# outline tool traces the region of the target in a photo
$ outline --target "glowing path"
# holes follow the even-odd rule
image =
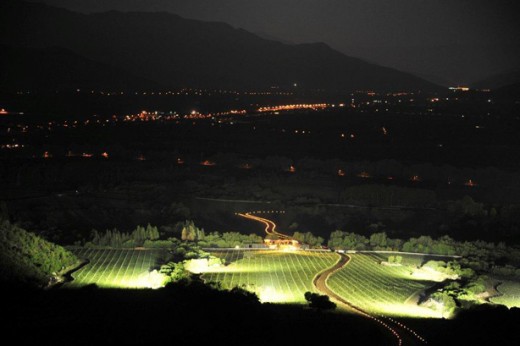
[[[403,345],[403,340],[406,340],[406,344],[414,344],[418,341],[425,343],[427,341],[414,331],[400,322],[384,317],[380,318],[376,317],[357,307],[352,304],[338,295],[327,286],[327,281],[330,276],[347,265],[351,258],[343,254],[339,254],[340,258],[334,266],[318,274],[313,281],[314,286],[320,291],[336,301],[357,313],[378,323],[392,334],[396,339],[397,343],[399,346]],[[386,319],[392,322],[387,322],[383,319]]]
[[[330,276],[347,265],[351,258],[346,255],[339,254],[340,258],[335,265],[323,271],[316,276],[313,281],[313,285],[320,291],[347,308],[365,317],[370,319],[379,324],[394,336],[398,345],[402,346],[404,340],[407,345],[414,345],[418,342],[426,344],[426,340],[413,330],[400,322],[384,316],[376,317],[357,307],[332,291],[327,285],[327,281]],[[281,239],[293,239],[285,234],[276,232],[276,224],[271,220],[254,215],[252,214],[269,213],[278,213],[274,211],[257,211],[255,212],[237,213],[237,215],[245,218],[259,222],[265,225],[265,232],[269,235],[273,235],[277,236]]]
[[[248,219],[263,223],[265,226],[265,232],[269,235],[273,235],[279,237],[280,239],[284,239],[288,240],[292,239],[290,236],[280,233],[276,231],[276,224],[272,221],[271,220],[253,215],[255,213],[274,213],[274,211],[269,211],[271,212],[253,212],[241,213],[237,213],[237,215]]]

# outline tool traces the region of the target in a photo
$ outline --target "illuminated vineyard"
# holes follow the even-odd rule
[[[211,254],[224,259],[227,265],[213,266],[208,267],[194,261],[188,267],[191,271],[203,273],[202,278],[207,282],[219,282],[223,288],[230,289],[236,286],[243,287],[248,290],[257,293],[262,302],[295,303],[305,303],[304,295],[305,291],[315,291],[312,282],[317,273],[333,265],[338,259],[338,255],[328,252],[317,252],[303,251],[293,252],[271,251],[242,251],[228,250],[230,251],[216,252]]]
[[[374,254],[361,254],[348,254],[351,258],[348,264],[330,277],[327,282],[328,286],[335,292],[353,305],[373,314],[380,314],[390,316],[423,317],[441,317],[439,313],[429,308],[418,306],[414,298],[418,293],[435,284],[435,279],[429,280],[423,276],[419,277],[412,275],[412,269],[407,266],[393,266],[380,264],[387,258]],[[405,257],[405,261],[415,261],[420,264],[421,257]]]
[[[520,307],[520,282],[505,280],[498,286],[498,290],[501,295],[490,299],[493,303],[505,305],[509,308],[516,307]]]
[[[150,270],[157,265],[157,261],[163,251],[159,250],[110,249],[92,249],[84,248],[73,251],[80,258],[87,259],[91,262],[72,274],[74,280],[66,285],[66,287],[82,287],[88,285],[94,284],[102,288],[156,288],[161,286],[163,279],[161,274]]]
[[[209,262],[205,259],[188,261],[186,267],[190,272],[201,273],[205,282],[217,282],[224,288],[242,287],[257,294],[262,302],[291,303],[305,303],[304,293],[308,291],[317,292],[312,282],[317,274],[334,265],[338,261],[339,255],[329,252],[296,251],[292,252],[263,250],[221,250],[211,254],[224,260],[222,264]],[[423,274],[419,277],[409,265],[419,265],[422,260],[421,256],[404,256],[404,265],[385,265],[380,263],[387,258],[376,254],[358,254],[349,254],[350,260],[347,265],[330,276],[327,281],[329,288],[348,302],[370,313],[391,316],[422,317],[442,317],[440,312],[417,305],[417,297],[419,293],[436,283],[438,278]],[[74,250],[80,258],[89,259],[91,262],[73,274],[74,280],[65,287],[81,287],[92,284],[105,288],[155,288],[163,286],[163,276],[152,269],[157,267],[162,250],[106,249],[85,249]],[[501,289],[505,295],[492,300],[510,306],[518,306],[518,284],[514,286],[504,284]]]

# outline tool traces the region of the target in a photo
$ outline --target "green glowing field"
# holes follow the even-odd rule
[[[520,282],[514,281],[505,280],[499,285],[497,289],[502,295],[498,297],[490,298],[493,303],[504,305],[509,308],[516,307],[520,307]]]
[[[94,249],[82,248],[73,251],[80,258],[90,260],[90,263],[72,274],[74,280],[66,285],[66,287],[79,287],[94,284],[102,288],[156,288],[162,284],[162,279],[159,274],[150,272],[150,269],[157,266],[157,261],[161,256],[162,250],[145,250],[123,249]]]
[[[390,316],[413,317],[441,317],[439,313],[430,309],[418,306],[415,298],[418,293],[434,284],[436,279],[432,277],[428,280],[427,273],[417,273],[412,276],[410,267],[404,266],[389,266],[380,264],[381,261],[385,261],[388,256],[382,256],[375,254],[359,254],[349,254],[351,260],[346,266],[331,276],[327,282],[328,286],[339,295],[356,306],[368,312]],[[403,263],[415,262],[420,263],[423,257],[411,256],[404,256]]]
[[[260,250],[224,250],[211,253],[225,260],[225,265],[214,264],[205,259],[188,261],[186,268],[195,273],[203,273],[202,278],[207,282],[219,282],[223,288],[229,289],[238,286],[257,293],[262,302],[293,303],[305,303],[304,295],[305,291],[315,291],[312,281],[318,273],[334,265],[339,258],[338,254],[327,252],[298,251],[292,252]],[[327,284],[335,292],[354,305],[370,313],[390,316],[415,317],[441,317],[441,313],[416,305],[416,298],[420,292],[441,280],[435,273],[412,269],[408,265],[396,266],[380,264],[389,256],[370,253],[348,254],[352,258],[346,266],[329,277]],[[163,276],[150,270],[158,265],[159,259],[164,252],[160,250],[110,249],[99,250],[92,249],[80,249],[73,251],[81,258],[89,259],[90,263],[73,274],[74,280],[65,287],[80,287],[93,284],[103,288],[156,288],[162,286]],[[510,306],[520,306],[520,283],[505,283],[499,288],[504,295],[492,301]],[[423,258],[419,256],[403,256],[403,263],[419,265]]]
[[[293,252],[271,251],[240,251],[231,250],[220,252],[214,252],[213,255],[226,259],[227,266],[208,267],[203,261],[193,261],[187,268],[194,272],[204,273],[202,277],[206,282],[220,282],[223,288],[229,289],[236,286],[240,286],[256,293],[262,302],[295,303],[305,303],[304,295],[305,291],[314,291],[312,281],[316,274],[334,264],[339,258],[337,254],[326,252],[317,252],[303,251]]]

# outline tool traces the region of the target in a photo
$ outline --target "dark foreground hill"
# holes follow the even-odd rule
[[[130,345],[140,344],[147,345],[159,344],[178,345],[313,345],[312,341],[337,341],[348,340],[349,345],[384,345],[393,343],[393,336],[368,319],[358,316],[313,311],[303,307],[261,304],[238,294],[214,290],[199,285],[179,286],[156,290],[104,290],[93,288],[74,290],[61,289],[52,291],[12,292],[3,295],[12,297],[8,305],[3,307],[3,313],[10,318],[4,325],[4,337],[13,337],[21,344],[32,344],[48,338],[55,344],[93,345],[97,344]]]
[[[265,39],[241,29],[236,29],[226,24],[190,20],[168,13],[106,12],[86,15],[44,5],[8,0],[0,3],[0,43],[40,48],[57,47],[68,49],[90,60],[122,69],[130,73],[166,86],[227,87],[241,88],[292,87],[296,84],[301,88],[311,89],[324,88],[331,90],[438,90],[437,86],[413,75],[368,63],[359,59],[349,57],[321,43],[292,45]],[[105,80],[99,79],[101,85]]]
[[[7,318],[3,325],[5,339],[12,338],[20,344],[34,344],[46,339],[52,339],[52,345],[135,344],[159,344],[190,345],[213,344],[238,345],[310,345],[333,344],[364,345],[397,345],[393,336],[374,322],[361,316],[334,312],[330,313],[311,310],[301,306],[263,304],[240,294],[215,290],[199,285],[175,285],[164,289],[154,290],[103,290],[92,287],[76,290],[59,289],[48,291],[9,290],[2,292],[5,302],[1,310]],[[485,306],[460,315],[454,320],[419,319],[403,321],[426,337],[429,345],[518,345],[519,335],[516,331],[520,317],[518,309],[495,308]]]

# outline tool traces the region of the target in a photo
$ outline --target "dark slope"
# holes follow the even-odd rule
[[[101,63],[96,62],[82,57],[69,50],[57,47],[45,48],[28,48],[0,45],[1,54],[0,59],[0,87],[9,88],[37,90],[54,90],[76,88],[97,89],[101,87],[111,90],[125,90],[130,89],[135,90],[158,87],[158,84],[142,78],[134,76],[126,71]]]
[[[36,235],[9,223],[8,221],[0,220],[0,284],[7,284],[16,286],[23,285],[42,287],[46,285],[51,277],[65,268],[69,267],[78,263],[76,256],[67,250],[60,246],[49,242]]]
[[[487,78],[477,82],[471,86],[478,89],[490,88],[488,89],[497,89],[510,86],[511,85],[520,83],[520,69],[515,71],[510,71],[490,76]]]
[[[493,94],[499,98],[508,99],[520,100],[520,82],[514,84],[508,85],[497,89],[493,91]]]
[[[370,89],[381,90],[438,90],[437,86],[412,75],[372,64],[346,56],[323,44],[289,45],[261,38],[244,30],[234,28],[226,24],[188,20],[169,13],[132,13],[110,12],[85,15],[43,5],[20,2],[4,1],[0,8],[0,30],[4,33],[0,42],[13,45],[21,44],[32,47],[64,47],[92,60],[119,67],[132,73],[168,86],[235,87],[269,87],[275,85],[287,87],[295,83],[304,88],[323,88],[341,90]]]

